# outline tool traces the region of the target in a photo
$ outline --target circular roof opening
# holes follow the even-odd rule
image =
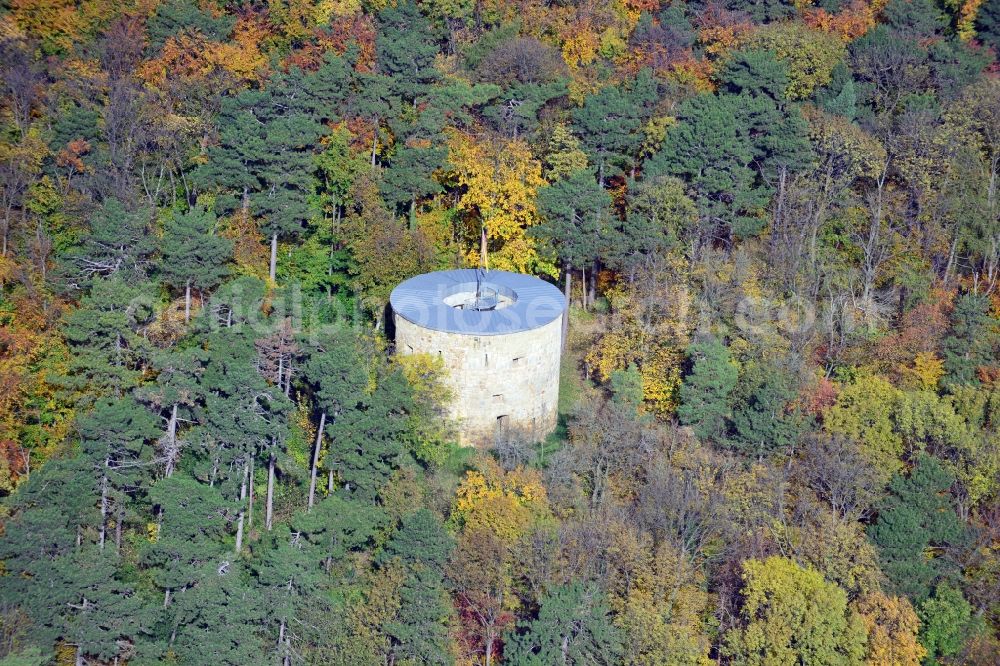
[[[474,282],[460,283],[447,288],[442,300],[446,305],[461,310],[486,311],[501,310],[514,304],[517,300],[517,294],[510,288],[494,283],[482,281],[478,283]]]
[[[499,335],[531,330],[548,324],[562,316],[566,306],[562,291],[557,287],[534,276],[497,270],[492,270],[485,274],[477,269],[454,269],[423,274],[410,278],[399,285],[392,291],[390,302],[395,315],[423,328],[451,333],[474,335]]]

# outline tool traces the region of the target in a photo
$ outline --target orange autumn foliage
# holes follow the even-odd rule
[[[885,0],[853,0],[838,13],[833,14],[821,8],[808,8],[803,13],[803,20],[809,27],[837,35],[846,42],[859,38],[875,26],[877,16],[885,4]]]
[[[698,30],[698,41],[703,45],[706,53],[715,56],[720,56],[737,46],[741,39],[755,27],[741,15],[727,9],[720,4],[710,3],[698,16],[696,20],[696,26]]]
[[[919,353],[933,353],[947,331],[949,325],[948,320],[954,293],[934,289],[928,299],[903,315],[896,332],[881,339],[874,345],[873,353],[876,363],[887,371],[900,374],[903,368],[911,366]]]
[[[262,43],[270,34],[265,22],[252,16],[241,18],[237,23],[230,38],[222,43],[209,40],[200,34],[181,33],[167,39],[158,57],[143,63],[139,72],[144,81],[155,86],[162,86],[168,79],[204,79],[216,73],[225,72],[232,76],[239,85],[259,84],[265,80],[268,74],[267,58],[261,50]]]
[[[328,27],[315,29],[311,38],[303,47],[289,54],[282,62],[282,67],[286,70],[295,67],[308,71],[317,71],[322,64],[325,54],[331,52],[343,55],[351,45],[358,49],[358,57],[354,68],[360,72],[371,72],[374,66],[376,55],[375,37],[376,30],[373,18],[366,14],[356,14],[349,16],[337,16]]]

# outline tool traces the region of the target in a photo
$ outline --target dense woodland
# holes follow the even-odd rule
[[[0,664],[276,664],[910,665],[1000,663],[1000,75],[1000,0],[328,0],[0,0]],[[388,292],[404,278],[429,270],[476,265],[484,229],[491,267],[541,275],[565,289],[571,302],[558,431],[541,443],[506,434],[488,452],[458,447],[442,407],[449,398],[439,360],[418,356],[396,359],[385,326]]]

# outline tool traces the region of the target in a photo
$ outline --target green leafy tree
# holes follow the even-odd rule
[[[957,655],[971,636],[981,630],[981,621],[974,613],[973,609],[960,590],[946,584],[942,584],[937,586],[932,596],[923,601],[918,610],[921,623],[919,638],[920,642],[927,650],[926,663],[932,665],[940,664],[939,659]]]
[[[675,175],[687,181],[698,204],[704,232],[714,236],[720,226],[738,235],[748,235],[761,227],[761,222],[754,212],[766,205],[767,191],[756,183],[756,175],[750,166],[753,158],[753,152],[740,121],[745,115],[749,101],[734,95],[701,95],[685,101],[677,109],[678,124],[669,129],[662,149],[647,162],[645,173]]]
[[[683,181],[667,176],[653,176],[637,183],[629,189],[626,205],[626,213],[623,221],[613,216],[605,230],[602,259],[607,265],[626,274],[630,279],[634,279],[641,268],[651,266],[655,258],[662,256],[675,246],[684,233],[695,227],[697,222],[697,209],[693,201],[686,195]]]
[[[612,624],[609,610],[598,590],[580,583],[557,587],[541,599],[537,619],[522,623],[519,633],[507,643],[504,659],[519,666],[558,664],[603,664],[608,666],[618,663],[623,651],[620,630]]]
[[[847,594],[835,584],[825,581],[820,573],[810,568],[804,568],[786,558],[773,556],[763,560],[747,560],[743,566],[742,605],[739,616],[742,624],[726,633],[723,651],[734,663],[742,666],[782,664],[798,664],[861,665],[863,661],[866,634],[864,626],[857,614],[847,608]]]
[[[904,465],[901,460],[904,450],[903,438],[896,429],[893,417],[903,396],[902,392],[885,379],[874,375],[864,374],[842,388],[834,404],[823,415],[824,428],[829,432],[844,435],[856,442],[884,484]]]
[[[298,512],[288,524],[279,525],[265,540],[254,546],[254,582],[262,591],[269,612],[266,622],[271,630],[276,659],[287,662],[295,655],[301,655],[308,647],[304,639],[309,633],[297,629],[308,615],[310,607],[318,603],[330,613],[337,612],[317,591],[325,589],[331,580],[327,575],[342,570],[348,557],[369,547],[377,531],[384,526],[385,516],[380,509],[369,504],[350,501],[331,495],[321,501],[312,512]]]
[[[316,164],[320,173],[318,192],[324,212],[332,215],[334,231],[339,230],[339,224],[343,217],[345,208],[349,201],[349,195],[356,178],[368,169],[368,164],[363,155],[356,154],[350,146],[351,134],[346,128],[340,127],[329,135],[323,152],[316,156]]]

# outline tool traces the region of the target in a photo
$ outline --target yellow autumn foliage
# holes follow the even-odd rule
[[[867,648],[864,662],[866,666],[918,666],[926,654],[926,650],[918,641],[919,620],[910,602],[904,597],[891,597],[879,592],[875,592],[862,598],[853,604],[855,611],[859,614],[868,634]]]
[[[923,389],[933,389],[937,386],[940,379],[944,374],[944,362],[933,352],[917,352],[913,362],[913,367],[905,367],[901,369],[901,373],[906,380],[916,388]]]
[[[552,259],[539,254],[535,241],[527,235],[527,229],[538,222],[536,203],[538,189],[547,183],[542,176],[542,165],[532,154],[526,142],[519,139],[503,141],[492,138],[478,139],[454,130],[449,139],[449,156],[457,183],[464,191],[457,206],[468,218],[466,258],[470,265],[478,265],[480,229],[485,228],[489,250],[489,264],[491,268],[524,273],[545,273],[556,277],[558,273]]]
[[[478,470],[469,471],[457,490],[452,510],[451,523],[469,530],[485,528],[507,541],[513,541],[524,535],[531,526],[551,515],[545,488],[538,471],[520,468],[506,473],[493,459],[484,459]]]
[[[638,369],[642,378],[644,402],[651,411],[661,417],[667,417],[676,409],[681,381],[682,351],[687,345],[692,302],[677,261],[672,259],[664,270],[672,274],[670,278],[653,280],[641,278],[629,285],[613,287],[606,292],[613,309],[610,325],[586,355],[586,361],[594,370],[601,381],[609,382],[613,371],[623,370],[634,364]]]

